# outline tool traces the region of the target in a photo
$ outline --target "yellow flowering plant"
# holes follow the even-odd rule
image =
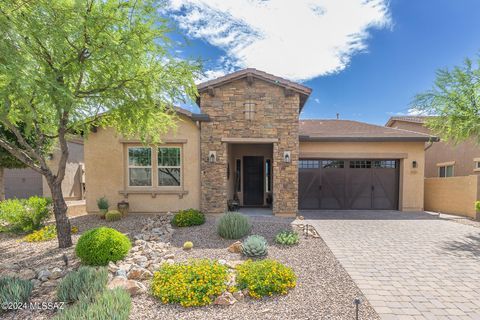
[[[288,290],[296,286],[296,276],[292,269],[275,260],[266,259],[256,261],[248,260],[244,263],[236,267],[237,276],[236,277],[237,286],[239,290],[248,289],[249,295],[253,298],[260,298],[264,296],[271,296],[275,294],[280,294],[284,295],[288,293]]]
[[[150,288],[152,295],[160,300],[163,304],[179,304],[184,307],[203,306],[211,304],[215,298],[227,289],[228,268],[217,261],[204,259],[202,260],[191,260],[186,263],[178,263],[172,264],[164,263],[154,275]]]
[[[27,235],[23,238],[23,241],[28,242],[35,242],[48,241],[56,238],[57,236],[56,226],[54,225],[48,225]],[[71,229],[71,233],[74,234],[78,233],[78,229],[75,225]]]

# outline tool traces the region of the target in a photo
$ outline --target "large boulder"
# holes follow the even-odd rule
[[[143,293],[147,292],[147,288],[140,282],[133,280],[129,280],[123,277],[114,277],[110,282],[107,287],[110,289],[120,288],[124,289],[129,292],[130,295],[132,296]]]

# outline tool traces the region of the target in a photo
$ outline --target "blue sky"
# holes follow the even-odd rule
[[[430,88],[435,78],[435,70],[461,64],[465,57],[474,57],[480,53],[480,0],[369,0],[300,0],[292,1],[228,0],[172,0],[166,13],[179,29],[171,36],[182,44],[178,49],[178,54],[183,58],[200,58],[203,62],[207,80],[244,67],[254,67],[304,84],[312,88],[313,92],[303,110],[301,118],[334,118],[338,112],[341,119],[351,119],[383,125],[390,116],[409,113],[410,103],[414,95]]]

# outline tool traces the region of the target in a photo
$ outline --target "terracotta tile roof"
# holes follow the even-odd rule
[[[438,141],[436,137],[421,133],[405,130],[386,127],[350,120],[300,120],[299,127],[300,141]]]
[[[224,84],[230,82],[249,76],[255,77],[274,84],[297,92],[300,94],[300,108],[302,108],[312,91],[312,89],[308,87],[298,83],[258,70],[254,68],[247,68],[226,75],[221,77],[198,84],[197,85],[197,90],[200,92],[207,90],[210,88],[216,87]]]

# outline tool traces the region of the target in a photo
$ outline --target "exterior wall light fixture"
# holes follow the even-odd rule
[[[415,160],[413,161],[412,162],[412,168],[417,168],[417,161]]]
[[[211,163],[215,163],[216,161],[216,151],[209,151],[209,156],[208,161]]]
[[[284,162],[286,163],[290,163],[291,161],[291,152],[289,151],[284,151],[284,156],[283,154]]]

